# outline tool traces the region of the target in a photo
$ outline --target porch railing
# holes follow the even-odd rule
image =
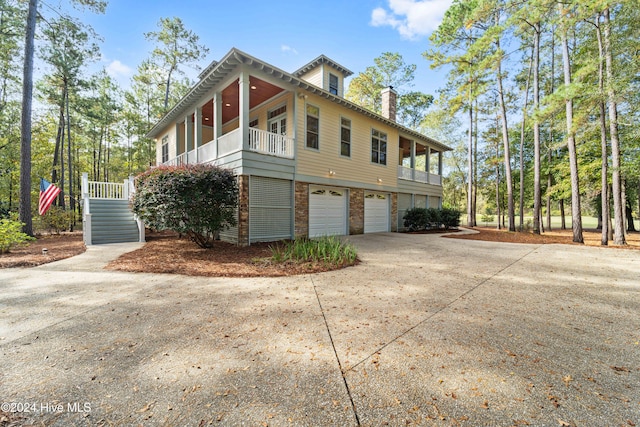
[[[221,136],[216,140],[210,141],[197,148],[197,160],[196,157],[196,151],[192,150],[187,153],[183,153],[163,164],[173,166],[201,162],[209,162],[242,150],[243,148],[240,129],[236,129]],[[249,140],[247,145],[244,149],[248,151],[290,159],[294,159],[294,140],[285,136],[250,127],[249,132]]]
[[[252,151],[264,154],[287,158],[294,158],[293,150],[294,140],[283,135],[277,134],[254,128],[250,128],[249,141],[249,150]]]
[[[441,175],[430,173],[425,171],[414,169],[403,166],[398,166],[398,178],[400,179],[430,184],[440,186],[442,185]]]

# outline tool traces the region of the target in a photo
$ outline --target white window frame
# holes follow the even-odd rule
[[[340,91],[340,85],[339,78],[336,74],[329,73],[329,83],[328,88],[330,93],[335,95],[338,96]],[[334,86],[333,88],[331,83],[332,77],[335,77],[335,82],[336,84],[334,89]],[[335,93],[334,91],[335,88]]]
[[[352,130],[352,120],[346,117],[340,116],[340,130],[339,153],[341,157],[347,158],[351,158],[352,140],[353,131]],[[349,153],[348,155],[343,154],[342,147],[344,143],[342,131],[344,129],[349,129],[349,139],[348,143]],[[344,120],[348,121],[348,128],[343,122]]]
[[[388,149],[388,137],[387,133],[378,130],[372,127],[371,132],[371,141],[370,162],[378,165],[385,166],[387,165]],[[374,140],[377,141],[378,148],[374,151]],[[383,141],[385,145],[385,149],[383,152],[380,147]],[[377,161],[374,161],[373,156],[374,153],[377,153]],[[384,162],[380,161],[382,156],[379,154],[384,153]]]
[[[165,135],[162,139],[161,146],[161,163],[163,164],[169,161],[169,137]]]
[[[319,118],[320,114],[320,108],[312,104],[306,104],[305,109],[305,148],[308,149],[318,151],[320,150],[320,122]],[[315,133],[316,137],[316,147],[310,146],[309,143],[309,135],[310,129],[309,131],[308,123],[309,117],[315,118],[317,121],[317,133]],[[314,108],[317,110],[317,114],[314,115],[309,113],[309,108]]]

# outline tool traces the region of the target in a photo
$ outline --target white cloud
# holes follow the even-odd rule
[[[287,45],[281,45],[281,51],[287,53],[292,53],[296,55],[298,54],[297,50]]]
[[[370,24],[373,26],[389,26],[397,30],[402,37],[411,40],[415,40],[428,35],[437,28],[441,21],[444,14],[451,4],[453,0],[388,0],[389,10],[381,7],[374,9],[372,12]]]
[[[106,71],[108,75],[114,78],[125,77],[129,77],[133,75],[133,70],[129,67],[118,60],[114,60],[106,67]]]

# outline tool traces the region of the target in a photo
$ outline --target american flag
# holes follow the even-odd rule
[[[44,179],[41,178],[40,184],[39,205],[39,214],[44,215],[50,207],[52,203],[61,191],[58,187]]]

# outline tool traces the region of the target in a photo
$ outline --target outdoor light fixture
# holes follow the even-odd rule
[[[42,255],[46,255],[48,254],[48,250],[47,248],[43,248],[42,251]]]
[[[254,85],[252,85],[249,87],[253,90],[256,90],[258,88]]]
[[[331,169],[329,169],[328,172],[330,176],[334,176],[335,175],[335,171]]]
[[[381,178],[377,178],[377,182],[380,184],[381,184],[383,180]]]
[[[232,105],[230,103],[226,103],[225,105],[226,107],[230,107]]]

